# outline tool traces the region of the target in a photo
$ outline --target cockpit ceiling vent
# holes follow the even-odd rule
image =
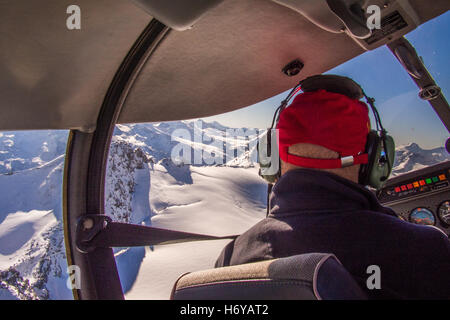
[[[422,0],[316,0],[271,0],[277,3],[298,12],[315,25],[324,30],[335,34],[345,33],[366,50],[372,50],[401,37],[414,29],[422,23],[416,10],[422,7],[417,7],[417,2]],[[366,36],[361,33],[367,25],[368,36]],[[380,21],[379,25],[374,24],[375,21]],[[379,18],[375,17],[379,14]]]
[[[396,11],[381,19],[381,28],[372,30],[372,34],[369,38],[365,39],[365,42],[370,45],[375,43],[393,34],[398,31],[408,27],[408,24],[399,12]]]
[[[372,29],[372,35],[365,39],[353,39],[356,41],[367,50],[372,50],[383,45],[385,45],[396,39],[400,38],[414,29],[421,24],[421,20],[418,15],[415,6],[411,5],[412,1],[410,0],[391,0],[385,2],[385,5],[381,6],[381,18],[380,27]]]

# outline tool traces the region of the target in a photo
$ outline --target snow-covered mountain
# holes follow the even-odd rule
[[[64,154],[68,135],[68,131],[56,130],[46,131],[31,131],[9,132],[0,132],[0,174],[9,174],[28,169],[37,168],[47,163]]]
[[[66,286],[67,277],[62,225],[62,180],[65,148],[68,135],[67,131],[0,132],[0,299],[72,299],[72,293]],[[250,152],[246,148],[253,137],[247,138],[245,129],[239,138],[239,131],[232,131],[233,137],[226,137],[227,128],[217,123],[206,123],[202,121],[182,121],[165,123],[133,125],[118,125],[111,144],[105,190],[106,212],[116,221],[150,225],[152,216],[190,206],[191,199],[181,200],[179,196],[173,196],[163,185],[175,189],[194,184],[192,167],[201,167],[207,165],[202,159],[213,159],[212,166],[252,167]],[[123,286],[126,291],[136,277],[129,265],[138,264],[144,254],[143,247],[117,251],[116,256]],[[190,162],[184,161],[189,158],[185,153],[182,162],[175,164],[171,161],[172,150],[177,146],[190,151]],[[256,195],[253,200],[253,209],[262,212],[265,197]],[[262,182],[250,188],[256,194],[263,194],[265,188]],[[153,191],[161,187],[161,191],[150,202],[149,191],[151,182]],[[242,209],[243,198],[236,195],[233,202]],[[230,160],[227,164],[227,150],[236,156],[229,155]],[[200,152],[201,162],[195,161]],[[224,187],[215,184],[215,189]]]
[[[450,155],[444,147],[435,148],[428,150],[421,149],[419,145],[415,143],[410,144],[405,146],[401,146],[396,149],[396,159],[394,164],[393,175],[394,176],[400,175],[409,172],[417,170],[442,162],[450,160]]]
[[[114,220],[186,231],[220,235],[241,233],[265,216],[266,184],[257,175],[255,164],[257,130],[228,128],[216,122],[208,123],[198,120],[147,124],[117,125],[111,145],[105,187],[106,211]],[[67,131],[35,131],[31,132],[0,132],[0,299],[72,299],[72,292],[66,287],[67,271],[62,226],[62,179]],[[189,252],[191,259],[183,263],[192,271],[201,265],[199,261],[214,261],[224,242],[217,241],[157,248],[154,252],[147,248],[123,248],[116,250],[116,259],[124,290],[129,298],[142,298],[142,292],[147,292],[146,298],[167,298],[168,283],[179,274],[179,269],[170,265],[170,261],[181,256],[185,252]],[[416,143],[398,148],[394,174],[399,174],[450,159],[445,149],[422,150]],[[167,274],[169,278],[155,277],[159,273]],[[152,290],[146,286],[147,281],[154,285]]]
[[[66,266],[62,228],[61,195],[64,156],[60,155],[46,164],[12,173],[0,175],[0,271],[0,299],[16,297],[27,299],[70,298],[70,294],[59,288],[64,288],[65,282],[63,277],[66,271]]]
[[[151,156],[155,163],[163,159],[172,159],[176,162],[177,156],[179,156],[179,162],[196,166],[213,165],[223,165],[237,167],[252,167],[256,159],[256,146],[258,130],[243,128],[228,128],[216,122],[208,123],[201,120],[189,121],[166,122],[154,124],[117,125],[113,141],[124,141],[140,149]]]

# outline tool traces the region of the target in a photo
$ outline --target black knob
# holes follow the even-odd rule
[[[290,77],[298,75],[302,69],[303,69],[304,65],[301,61],[297,60],[294,60],[285,66],[282,70],[283,73]]]

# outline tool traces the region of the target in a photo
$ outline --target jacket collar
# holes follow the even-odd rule
[[[364,187],[351,181],[331,173],[323,171],[311,169],[295,169],[287,172],[279,179],[272,189],[269,202],[270,204],[270,216],[297,214],[302,212],[325,211],[329,211],[334,212],[338,211],[361,210],[376,211],[395,216],[396,215],[391,209],[381,206],[376,197],[373,193]]]

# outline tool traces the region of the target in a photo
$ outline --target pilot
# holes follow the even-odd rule
[[[281,175],[273,187],[269,201],[270,212],[267,217],[231,242],[225,247],[216,262],[216,267],[235,265],[308,253],[333,253],[372,299],[450,299],[450,242],[447,236],[436,228],[412,224],[399,219],[392,210],[381,205],[372,191],[358,183],[360,166],[365,163],[363,155],[370,126],[367,104],[339,93],[318,90],[297,95],[292,104],[281,112],[277,127],[279,134],[279,152],[281,160]],[[341,155],[353,155],[360,160],[347,167],[337,167],[328,164],[338,161]],[[377,271],[377,280],[373,270]]]

